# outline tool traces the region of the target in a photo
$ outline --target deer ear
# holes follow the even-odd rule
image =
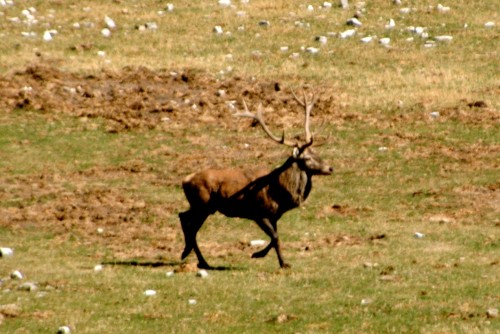
[[[300,151],[298,147],[294,147],[293,152],[293,158],[297,159],[299,157],[300,153]]]

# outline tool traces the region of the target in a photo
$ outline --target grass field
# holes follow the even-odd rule
[[[352,3],[349,9],[320,7],[322,1],[301,2],[297,1],[233,1],[233,7],[221,7],[217,1],[177,1],[170,13],[165,1],[0,1],[0,246],[14,249],[13,257],[0,257],[0,333],[56,333],[61,325],[80,333],[499,333],[500,281],[500,138],[498,42],[498,9],[494,1],[465,1],[441,2],[449,11],[437,10],[438,1],[371,1]],[[278,166],[290,153],[266,139],[259,129],[231,116],[244,96],[252,109],[262,102],[270,128],[277,133],[284,127],[291,136],[301,133],[301,112],[294,102],[289,89],[302,89],[319,95],[311,123],[321,145],[315,150],[336,169],[333,176],[317,177],[306,205],[286,214],[279,223],[284,256],[293,268],[281,271],[273,251],[265,259],[251,259],[251,240],[266,238],[253,222],[213,215],[203,227],[197,239],[209,263],[227,270],[210,271],[207,278],[196,277],[196,257],[179,262],[184,243],[177,216],[188,207],[179,184],[184,176],[206,167],[245,166]],[[357,10],[363,24],[350,39],[338,37]],[[105,15],[116,21],[109,37],[102,36]],[[436,41],[436,36],[453,36],[450,42]],[[15,269],[24,274],[22,279],[10,278]],[[384,27],[392,17],[397,26],[389,30]],[[361,37],[377,36],[371,43],[361,43]],[[52,41],[43,40],[44,32],[52,30]],[[325,45],[314,40],[316,36],[328,37]],[[391,39],[387,47],[378,42],[384,36]],[[145,296],[145,290],[156,290],[156,296]],[[305,50],[311,46],[319,49],[315,55]],[[214,26],[221,26],[223,34],[213,33]]]

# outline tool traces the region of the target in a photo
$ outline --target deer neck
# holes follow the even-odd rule
[[[279,176],[279,185],[283,192],[283,197],[288,197],[289,205],[291,207],[296,207],[301,205],[305,201],[309,194],[312,187],[311,176],[306,172],[300,168],[296,161],[291,158],[282,166],[283,170]]]

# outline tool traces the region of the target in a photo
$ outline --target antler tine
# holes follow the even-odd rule
[[[281,138],[277,137],[278,136],[273,135],[267,126],[262,116],[262,106],[260,103],[257,109],[257,113],[255,114],[250,112],[247,105],[245,100],[243,98],[243,104],[245,111],[234,114],[234,116],[239,117],[245,117],[250,118],[258,122],[258,123],[263,129],[266,134],[273,140],[281,144],[294,147],[296,146],[296,143],[285,140],[285,132],[284,129]]]
[[[310,114],[315,103],[316,103],[316,98],[315,93],[313,90],[312,97],[312,98],[310,102],[308,102],[305,91],[303,89],[303,100],[300,100],[292,89],[292,93],[296,101],[303,107],[304,107],[305,113],[305,119],[304,123],[306,142],[305,146],[306,145],[308,146],[312,144],[313,138],[313,137],[310,130]]]

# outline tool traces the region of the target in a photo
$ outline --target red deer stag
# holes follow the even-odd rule
[[[273,135],[263,120],[260,104],[256,114],[250,112],[244,100],[243,105],[246,111],[237,113],[234,116],[251,118],[257,122],[271,139],[279,143],[293,148],[293,152],[284,164],[270,172],[265,170],[235,169],[208,169],[189,175],[183,180],[182,185],[186,197],[190,205],[190,209],[179,214],[181,224],[185,240],[185,248],[182,254],[183,260],[194,250],[198,260],[198,267],[207,269],[211,268],[202,255],[196,240],[197,233],[208,216],[218,211],[228,217],[238,217],[253,220],[271,239],[270,243],[263,249],[254,253],[252,258],[262,258],[274,247],[281,268],[289,268],[288,264],[283,260],[277,228],[277,222],[284,213],[302,204],[308,196],[312,187],[312,175],[329,175],[333,172],[333,168],[326,164],[312,151],[313,137],[309,128],[311,111],[316,101],[314,94],[309,102],[304,91],[302,101],[292,91],[294,98],[305,109],[305,143],[301,144],[297,142],[286,140],[284,130],[281,138]]]

